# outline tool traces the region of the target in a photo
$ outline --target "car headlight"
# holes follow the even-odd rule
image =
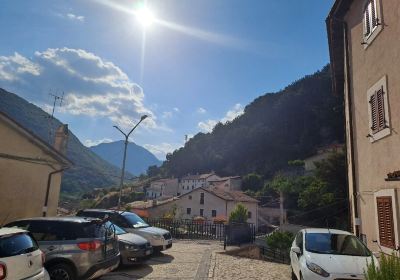
[[[157,240],[162,239],[162,236],[161,235],[154,234],[150,236],[154,239],[159,239]]]
[[[137,245],[128,243],[124,243],[124,248],[127,250],[134,251],[138,251],[139,249],[139,247]]]
[[[314,263],[306,262],[306,264],[308,268],[308,269],[317,274],[324,277],[329,277],[330,274],[327,272],[322,268],[316,264]]]

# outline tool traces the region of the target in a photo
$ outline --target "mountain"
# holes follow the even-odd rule
[[[139,175],[146,172],[149,166],[154,166],[152,165],[160,166],[162,162],[156,158],[153,154],[144,148],[134,143],[129,142],[127,147],[126,164],[126,170],[135,175]],[[122,163],[124,147],[124,141],[115,141],[117,142],[106,143],[102,143],[98,145],[90,147],[91,150],[99,156],[108,162],[118,167],[122,167]]]
[[[64,195],[76,196],[82,193],[89,191],[94,188],[106,187],[110,187],[118,184],[118,178],[120,175],[120,170],[101,158],[82,144],[76,136],[70,130],[67,149],[67,157],[74,162],[74,166],[65,172],[62,181],[61,190]],[[53,131],[63,123],[55,118],[50,122],[50,115],[35,105],[12,93],[6,91],[0,88],[0,110],[8,115],[51,145],[53,145],[53,141],[49,141],[49,127]]]
[[[263,175],[267,178],[274,175],[277,171],[287,167],[288,161],[298,159],[303,159],[313,154],[316,148],[337,142],[343,143],[344,139],[343,121],[343,102],[342,97],[333,95],[331,87],[331,76],[329,66],[325,66],[322,70],[298,80],[277,93],[268,93],[259,97],[246,107],[243,114],[230,122],[217,124],[211,133],[199,133],[192,138],[181,148],[168,155],[167,159],[159,170],[164,176],[181,176],[189,173],[206,172],[213,170],[221,175],[244,175],[254,171]]]

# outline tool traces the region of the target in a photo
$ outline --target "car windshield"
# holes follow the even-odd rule
[[[313,253],[324,254],[344,255],[355,256],[370,256],[371,254],[364,244],[353,235],[345,234],[321,233],[306,233],[305,240],[305,244],[306,250]]]
[[[9,235],[11,236],[0,237],[0,258],[4,258],[32,252],[38,250],[38,246],[36,242],[29,234],[25,233],[18,233],[20,234]]]
[[[108,221],[108,222],[105,223],[105,226],[108,228],[114,229],[115,230],[115,234],[118,235],[126,234],[127,232],[118,226]]]
[[[143,220],[140,217],[133,213],[124,213],[123,215],[128,221],[132,226],[134,228],[142,228],[149,227],[149,225]]]

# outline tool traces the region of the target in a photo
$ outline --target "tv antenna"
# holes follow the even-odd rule
[[[63,91],[61,96],[60,96],[56,94],[53,94],[50,89],[50,91],[49,95],[54,99],[53,103],[51,116],[48,117],[48,127],[49,137],[48,142],[51,143],[52,143],[52,138],[53,122],[55,110],[56,106],[62,106],[62,104],[64,97],[64,93]]]

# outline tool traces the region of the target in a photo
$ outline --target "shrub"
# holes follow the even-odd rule
[[[368,263],[366,273],[365,271],[366,280],[398,280],[400,277],[400,260],[394,253],[391,255],[386,255],[382,253],[381,256],[379,268],[377,268],[372,258],[372,262]]]
[[[244,205],[239,203],[240,204],[237,204],[235,208],[230,214],[229,218],[229,222],[243,223],[247,222],[248,216],[248,212],[245,206]]]
[[[278,249],[282,251],[287,250],[290,248],[294,238],[294,236],[291,232],[287,232],[275,231],[266,237],[266,242],[269,248],[274,249]]]

